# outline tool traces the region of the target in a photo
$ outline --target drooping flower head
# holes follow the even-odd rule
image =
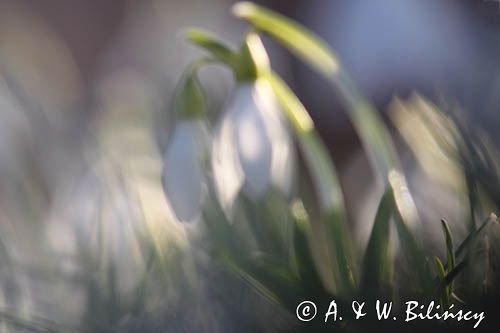
[[[265,193],[273,187],[280,190],[286,194],[290,191],[294,160],[294,152],[289,132],[271,88],[268,82],[261,79],[243,83],[238,85],[221,121],[212,148],[212,165],[217,192],[222,206],[226,211],[230,211],[235,198],[241,190],[249,197],[255,200],[262,198]]]
[[[179,221],[186,222],[195,220],[200,214],[205,194],[204,167],[203,163],[207,152],[208,132],[204,118],[205,112],[205,96],[193,70],[188,72],[179,86],[175,99],[174,111],[176,116],[176,121],[164,155],[164,163],[162,181],[167,201]]]

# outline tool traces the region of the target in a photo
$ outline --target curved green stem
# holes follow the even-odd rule
[[[224,42],[213,35],[200,29],[188,29],[186,32],[186,38],[189,42],[202,48],[209,52],[214,61],[218,62],[227,66],[232,70],[238,82],[251,81],[269,71],[270,66],[267,55],[260,39],[256,33],[252,31],[248,33],[239,51],[235,51]]]
[[[234,51],[227,45],[222,41],[213,35],[208,32],[204,31],[200,29],[191,28],[186,30],[185,34],[186,38],[189,42],[202,48],[206,50],[218,61],[227,65],[232,68],[234,68],[236,60],[236,52]]]

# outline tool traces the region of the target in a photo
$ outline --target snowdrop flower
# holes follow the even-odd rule
[[[272,185],[287,195],[290,191],[294,162],[294,152],[290,136],[272,89],[267,81],[260,79],[253,81],[240,83],[222,119],[212,146],[212,166],[217,194],[224,210],[229,214],[234,200],[241,189],[245,195],[255,200],[261,199]]]
[[[203,160],[206,153],[206,144],[208,136],[205,124],[202,120],[181,120],[175,124],[174,130],[164,156],[164,165],[162,181],[167,200],[169,204],[179,221],[185,222],[194,220],[200,213],[205,193]]]
[[[176,95],[175,112],[178,120],[176,122],[164,155],[162,182],[168,204],[179,221],[184,222],[192,221],[199,216],[204,199],[205,192],[204,161],[207,152],[208,132],[204,119],[205,109],[205,97],[200,85],[195,76],[195,70],[187,73]]]

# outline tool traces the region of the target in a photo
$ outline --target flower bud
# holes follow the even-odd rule
[[[204,119],[206,108],[205,96],[196,75],[197,66],[193,65],[186,73],[182,79],[176,93],[174,104],[174,112],[177,119],[164,155],[162,182],[167,201],[179,221],[186,222],[194,220],[199,216],[203,202],[205,189],[203,160],[207,150],[208,133]]]

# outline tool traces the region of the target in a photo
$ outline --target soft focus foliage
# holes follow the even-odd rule
[[[320,318],[309,323],[297,321],[294,310],[302,300],[313,300],[323,309],[334,299],[344,308],[353,300],[391,299],[399,315],[406,300],[436,301],[445,306],[482,309],[489,315],[487,329],[497,324],[500,269],[500,230],[495,212],[500,209],[500,156],[494,137],[475,123],[467,120],[459,103],[444,98],[438,103],[416,92],[408,98],[394,96],[389,108],[389,125],[351,78],[339,58],[327,43],[293,20],[251,3],[238,3],[233,8],[232,14],[250,25],[238,49],[202,30],[188,30],[186,40],[201,49],[200,58],[187,63],[179,84],[160,84],[151,79],[154,75],[131,68],[109,69],[95,83],[81,78],[64,43],[43,24],[33,18],[26,27],[1,19],[0,30],[0,332],[269,332],[337,330],[351,332],[365,331],[380,327],[390,331],[400,330],[400,322],[379,323],[373,315],[359,322],[346,315],[344,323],[330,327]],[[305,106],[274,68],[267,52],[277,42],[326,81],[318,81],[338,96],[370,162],[364,171],[373,172],[378,182],[365,185],[376,193],[377,209],[362,227],[369,230],[366,243],[357,241],[358,226],[353,224],[346,201],[362,198],[347,198],[332,151]],[[463,204],[460,211],[435,219],[413,194],[419,190],[440,193]],[[416,162],[426,186],[417,187],[404,161]],[[450,329],[437,321],[421,321],[412,328],[419,331]],[[25,63],[14,54],[28,55],[44,47],[51,51]],[[213,74],[221,69],[233,80],[229,96],[221,96],[220,90],[230,79]],[[152,57],[142,61],[170,64],[171,57]],[[93,87],[90,99],[79,95],[84,84]],[[204,16],[204,7],[194,10],[189,22],[201,23],[194,16]],[[88,111],[88,119],[69,111],[80,107]],[[136,38],[134,48],[146,54],[141,38]],[[173,94],[165,94],[165,85],[176,86]],[[55,85],[43,84],[52,74]],[[154,2],[157,11],[167,4]],[[267,36],[265,48],[260,37]]]

